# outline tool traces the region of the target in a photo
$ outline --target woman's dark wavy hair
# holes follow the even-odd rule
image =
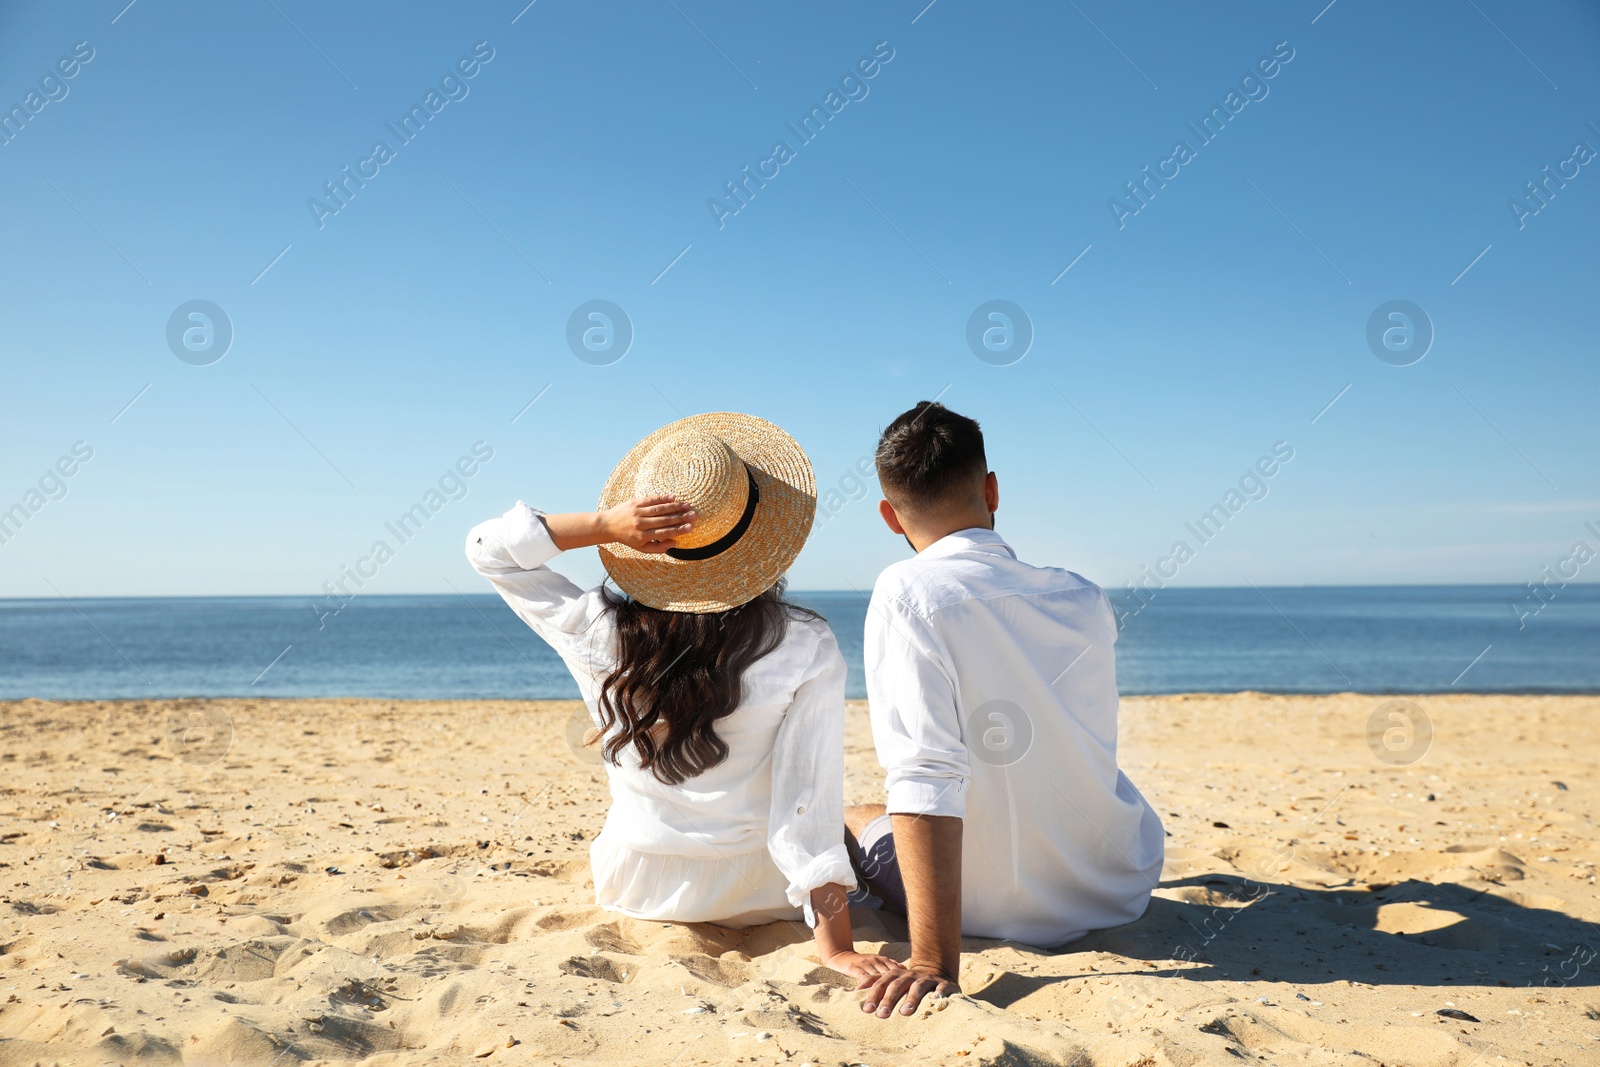
[[[666,785],[678,785],[722,763],[730,752],[714,725],[739,707],[745,670],[781,645],[791,619],[817,619],[817,613],[784,600],[785,584],[782,580],[754,599],[729,611],[699,614],[658,610],[604,588],[603,595],[616,627],[616,668],[602,683],[599,701],[603,758],[616,765],[623,750],[634,748],[641,765]]]

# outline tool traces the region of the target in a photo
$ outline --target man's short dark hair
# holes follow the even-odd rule
[[[876,452],[875,461],[881,487],[891,503],[915,509],[937,507],[955,497],[976,478],[981,478],[988,470],[981,429],[977,421],[954,412],[935,401],[923,401],[894,419],[882,433]]]

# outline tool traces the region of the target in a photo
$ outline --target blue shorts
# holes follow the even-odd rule
[[[858,838],[847,841],[850,859],[862,885],[881,901],[881,909],[903,915],[907,913],[906,896],[893,839],[891,815],[885,814],[876,817],[864,827]]]

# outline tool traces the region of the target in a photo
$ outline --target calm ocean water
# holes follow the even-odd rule
[[[0,601],[0,698],[81,698],[204,696],[367,696],[397,698],[538,698],[577,696],[575,687],[559,659],[492,594],[360,597],[320,627],[305,598],[193,598]],[[1118,644],[1119,684],[1124,695],[1198,691],[1367,692],[1600,692],[1600,585],[1568,585],[1519,629],[1513,603],[1528,611],[1527,589],[1509,586],[1221,589],[1167,589],[1142,608],[1122,595],[1112,597],[1127,616]],[[866,601],[855,593],[798,593],[795,598],[821,611],[833,626],[851,668],[850,695],[864,696],[861,647]]]

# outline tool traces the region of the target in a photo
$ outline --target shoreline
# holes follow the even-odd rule
[[[1123,768],[1159,811],[1170,837],[1162,883],[1143,919],[1055,949],[968,939],[959,996],[925,1018],[873,1020],[814,958],[808,931],[784,924],[744,931],[637,921],[594,908],[586,853],[609,802],[602,769],[576,756],[565,739],[579,701],[210,698],[0,702],[0,950],[0,1062],[272,1063],[362,1060],[376,1066],[471,1058],[522,1063],[711,1063],[1032,1064],[1235,1063],[1240,1058],[1351,1064],[1581,1063],[1600,1046],[1600,911],[1594,758],[1600,750],[1600,701],[1590,696],[1451,694],[1190,694],[1122,698]],[[1371,745],[1370,721],[1385,697],[1415,701],[1429,715],[1429,745],[1387,763]],[[861,701],[850,702],[846,739],[846,802],[871,800],[882,787]],[[857,943],[904,956],[904,921],[854,908]]]

